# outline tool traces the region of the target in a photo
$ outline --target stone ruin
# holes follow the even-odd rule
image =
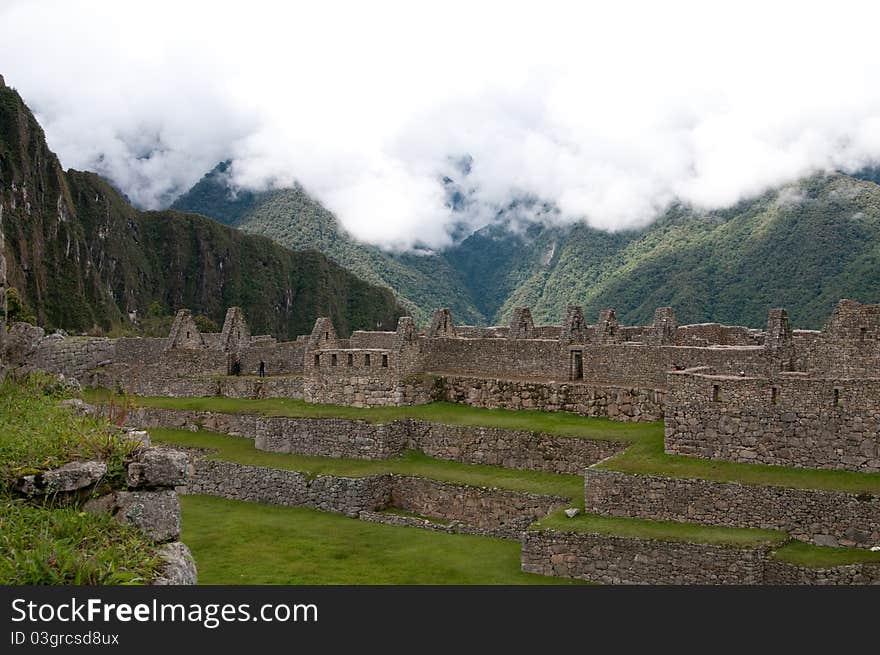
[[[766,330],[710,323],[678,325],[673,308],[657,308],[650,326],[620,325],[613,308],[601,311],[595,324],[586,324],[581,306],[569,305],[560,325],[536,325],[528,308],[516,308],[509,325],[488,327],[456,325],[449,309],[437,309],[427,330],[419,332],[411,318],[403,317],[394,331],[358,331],[340,338],[329,318],[318,318],[311,333],[283,343],[265,335],[252,335],[241,308],[229,308],[220,333],[201,333],[188,309],[179,310],[168,338],[64,338],[21,323],[10,327],[5,356],[10,365],[38,368],[75,377],[86,383],[120,387],[133,394],[179,396],[292,397],[314,402],[366,407],[410,405],[442,400],[486,407],[564,411],[628,421],[666,420],[667,451],[713,458],[873,471],[880,470],[877,433],[880,410],[880,306],[842,300],[821,331],[792,329],[785,309],[770,309]],[[262,361],[267,378],[256,378]]]

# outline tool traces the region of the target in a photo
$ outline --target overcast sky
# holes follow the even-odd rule
[[[165,2],[0,0],[0,71],[36,113],[64,167],[95,170],[112,178],[138,205],[156,208],[190,186],[221,159],[234,158],[234,184],[255,188],[299,182],[360,238],[387,246],[444,245],[451,220],[438,178],[451,172],[451,161],[468,152],[475,160],[468,182],[479,201],[471,218],[477,225],[510,196],[527,193],[557,203],[563,220],[582,220],[610,230],[647,224],[675,198],[706,208],[721,207],[817,170],[855,169],[880,160],[880,61],[877,51],[880,3],[684,2],[399,2]]]

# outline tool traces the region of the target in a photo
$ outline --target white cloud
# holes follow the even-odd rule
[[[601,228],[618,229],[646,224],[676,198],[707,208],[724,206],[816,170],[855,169],[880,157],[880,64],[873,47],[880,11],[875,3],[841,2],[834,4],[743,2],[721,8],[714,3],[414,3],[153,2],[148,5],[67,0],[0,3],[0,70],[37,113],[65,166],[95,169],[111,177],[134,201],[152,208],[187,188],[223,157],[235,157],[234,178],[241,185],[257,188],[296,180],[332,210],[357,237],[387,246],[444,245],[451,220],[437,177],[449,171],[450,158],[469,152],[475,160],[468,184],[476,189],[474,223],[487,221],[491,207],[524,192],[557,203],[562,220],[585,220]]]

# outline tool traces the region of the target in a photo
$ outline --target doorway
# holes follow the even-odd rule
[[[571,350],[570,373],[571,380],[584,380],[583,359],[583,350]]]

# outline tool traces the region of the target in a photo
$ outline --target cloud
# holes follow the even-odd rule
[[[319,3],[155,2],[145,5],[69,0],[7,3],[0,8],[0,58],[6,78],[35,110],[64,165],[103,172],[142,207],[161,207],[224,158],[233,157],[233,181],[249,189],[299,182],[360,238],[389,247],[443,246],[454,222],[440,178],[461,176],[450,163],[468,153],[474,160],[465,185],[474,192],[465,217],[475,226],[490,222],[494,208],[527,194],[554,203],[561,211],[544,215],[547,221],[585,221],[609,230],[646,225],[676,199],[704,208],[719,208],[817,170],[857,169],[880,158],[880,64],[873,47],[880,11],[873,3],[836,3],[833,13],[820,4],[743,2],[720,9],[710,3],[471,3]]]

